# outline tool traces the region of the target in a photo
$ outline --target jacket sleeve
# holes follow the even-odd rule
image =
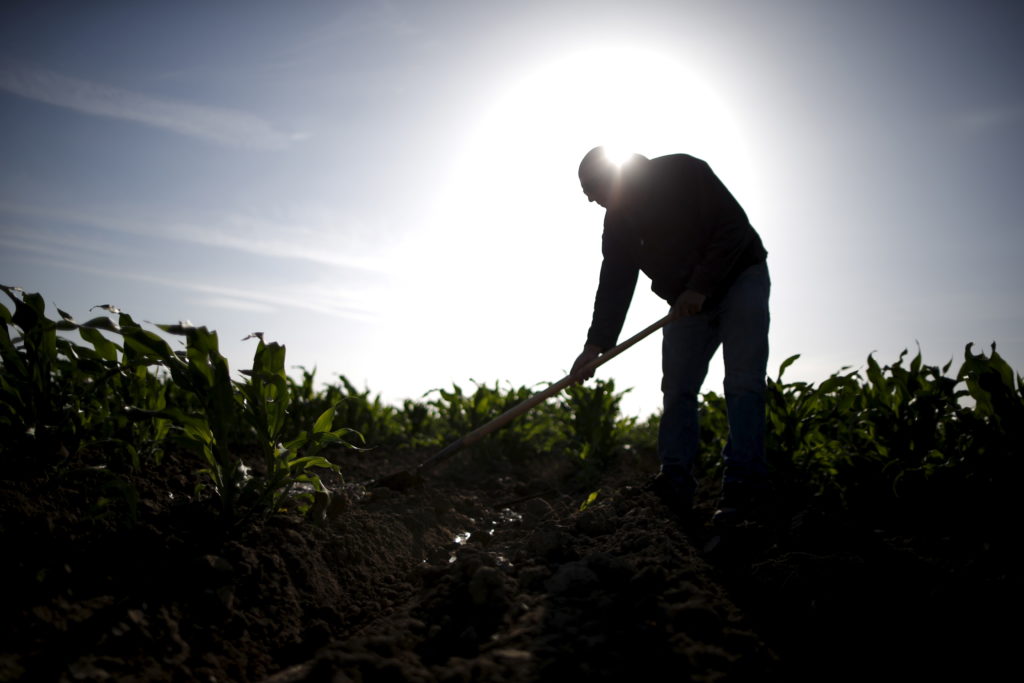
[[[593,344],[605,351],[615,346],[632,299],[638,277],[639,269],[630,256],[627,245],[621,240],[621,234],[612,218],[607,216],[602,243],[603,259],[600,274],[599,283],[595,299],[592,323],[587,335],[587,344]]]
[[[700,185],[700,222],[705,232],[702,254],[685,287],[709,296],[715,295],[719,286],[731,271],[750,244],[752,233],[746,214],[725,186],[706,164]]]

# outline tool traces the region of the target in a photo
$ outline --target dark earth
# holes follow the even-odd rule
[[[555,456],[521,462],[483,457],[469,449],[434,469],[420,484],[402,491],[359,484],[422,462],[431,452],[335,452],[345,478],[324,479],[337,494],[309,520],[287,513],[225,529],[211,502],[194,499],[194,459],[169,453],[161,466],[133,472],[65,456],[5,461],[0,482],[3,599],[0,681],[424,681],[657,681],[1018,680],[1012,673],[1021,636],[1017,520],[989,526],[983,516],[960,522],[908,514],[865,523],[832,500],[779,496],[777,512],[760,521],[717,530],[709,524],[717,486],[703,481],[696,519],[682,521],[642,485],[657,469],[652,459],[626,449],[598,479],[582,480],[578,464]],[[582,512],[579,505],[596,489],[598,497]]]

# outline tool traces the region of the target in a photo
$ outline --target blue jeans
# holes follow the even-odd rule
[[[723,452],[725,484],[765,484],[767,476],[764,442],[766,374],[768,345],[770,279],[767,264],[763,263],[745,269],[722,297],[711,302],[699,314],[672,321],[663,330],[663,387],[664,408],[659,430],[659,455],[663,472],[678,485],[693,493],[695,486],[692,470],[699,446],[698,394],[715,351],[722,345],[725,367],[724,390],[728,415],[729,437]]]

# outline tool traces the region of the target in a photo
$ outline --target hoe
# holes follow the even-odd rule
[[[640,332],[601,355],[582,368],[575,374],[570,374],[543,390],[531,396],[492,420],[456,440],[414,468],[400,471],[368,483],[367,486],[385,487],[401,491],[422,483],[423,474],[463,449],[479,441],[486,436],[500,428],[575,382],[583,376],[624,351],[662,327],[672,319],[671,313]]]

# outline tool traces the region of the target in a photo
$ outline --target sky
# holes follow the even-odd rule
[[[162,324],[184,320],[216,330],[232,369],[249,367],[256,330],[286,346],[289,366],[313,368],[325,383],[340,375],[393,403],[453,385],[543,386],[564,377],[586,339],[600,264],[601,208],[586,201],[575,176],[580,157],[595,144],[616,145],[651,157],[684,151],[706,160],[739,200],[767,246],[772,283],[769,376],[792,354],[802,355],[785,377],[817,382],[844,367],[863,368],[870,352],[884,365],[920,348],[926,364],[958,366],[968,342],[987,352],[993,342],[1016,371],[1024,373],[1024,224],[1024,3],[1013,1],[676,0],[471,2],[467,1],[109,2],[7,2],[0,14],[0,283],[35,291],[81,321],[98,314],[91,306],[114,304],[138,319]],[[660,408],[660,339],[654,335],[600,368],[597,377],[614,379],[626,413],[644,418]],[[642,274],[621,340],[667,313]],[[722,360],[717,355],[703,389],[721,392]]]

